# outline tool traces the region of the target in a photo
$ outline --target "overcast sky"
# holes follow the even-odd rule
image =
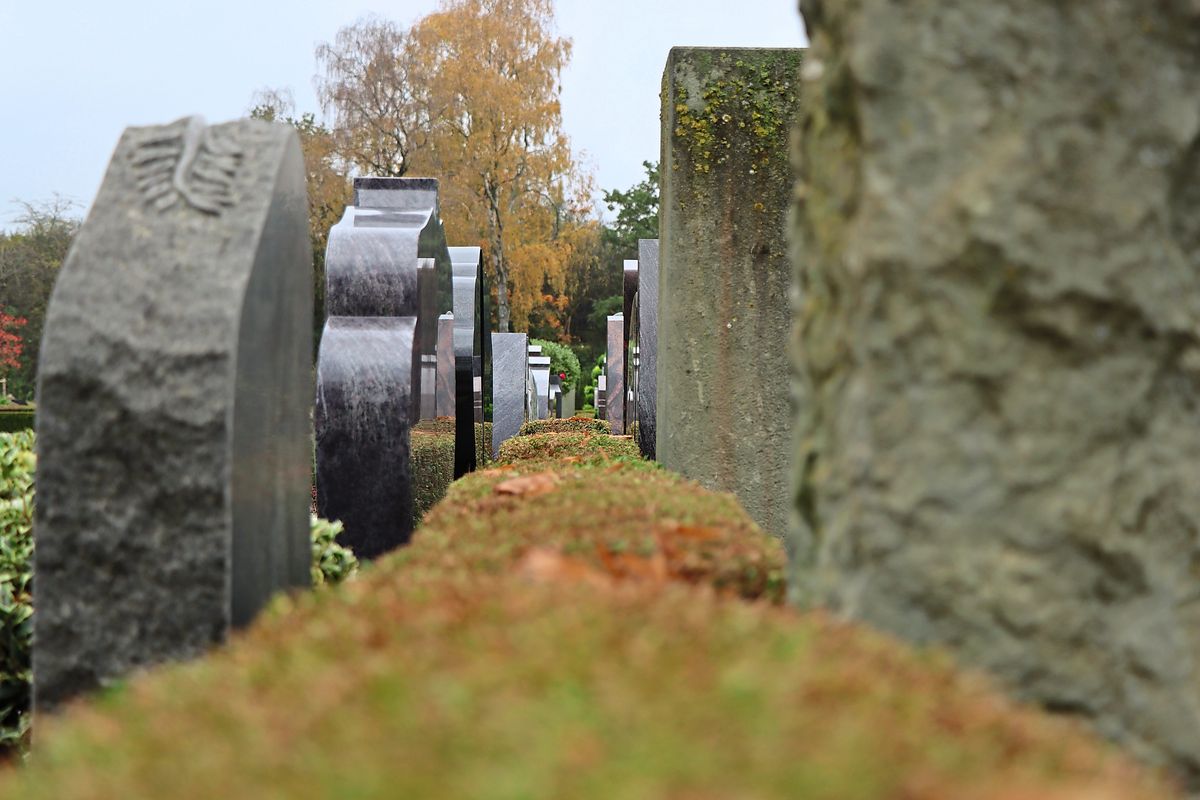
[[[118,137],[125,126],[163,123],[194,113],[216,123],[245,115],[256,89],[290,88],[299,111],[318,111],[313,85],[315,44],[331,40],[338,29],[367,14],[378,14],[407,25],[437,7],[437,0],[65,0],[0,0],[0,229],[9,228],[19,200],[41,203],[58,194],[77,203],[81,215],[92,201]],[[565,130],[594,172],[599,189],[626,188],[642,178],[641,162],[659,157],[659,82],[669,48],[676,45],[757,46],[803,46],[806,42],[795,0],[556,0],[559,31],[574,41],[573,61],[564,76],[562,102]]]

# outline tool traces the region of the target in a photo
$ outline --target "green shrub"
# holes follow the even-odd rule
[[[310,529],[312,545],[312,555],[311,574],[314,587],[326,584],[338,584],[357,573],[359,566],[358,560],[351,550],[337,543],[336,538],[343,530],[342,522],[332,522],[312,515]]]
[[[527,435],[547,433],[581,432],[588,432],[604,434],[611,434],[611,425],[608,421],[579,416],[563,419],[530,420],[524,423],[519,430],[519,435]]]
[[[33,431],[21,431],[14,433],[0,433],[0,754],[9,755],[19,746],[28,730],[31,676],[32,617],[33,611],[31,599],[32,575],[35,452]]]
[[[451,417],[440,417],[433,420],[424,420],[417,424],[411,432],[410,445],[413,488],[414,526],[419,523],[429,509],[441,500],[453,479],[455,452],[455,419]],[[491,460],[492,423],[475,424],[475,436],[477,468],[484,468]]]
[[[575,354],[567,345],[540,339],[529,339],[529,345],[542,345],[542,355],[551,358],[550,369],[552,375],[566,375],[562,380],[563,392],[569,391],[569,387],[576,385],[579,381],[581,372],[579,360]]]
[[[0,433],[8,433],[34,429],[35,424],[35,411],[28,407],[15,407],[11,408],[0,408]]]

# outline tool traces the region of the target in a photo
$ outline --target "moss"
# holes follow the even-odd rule
[[[564,419],[531,420],[524,423],[519,430],[519,435],[571,432],[589,432],[603,434],[611,434],[611,425],[608,421],[578,415]]]
[[[467,574],[504,573],[533,548],[544,548],[616,577],[647,577],[704,584],[751,599],[783,600],[785,555],[779,542],[758,530],[732,495],[711,492],[640,459],[625,457],[614,460],[598,449],[601,458],[549,461],[541,459],[511,462],[505,467],[483,471],[456,482],[443,502],[431,511],[409,548],[400,556],[413,569],[435,568]]]
[[[788,142],[798,103],[801,50],[727,51],[688,50],[684,62],[678,66],[672,101],[675,114],[673,134],[683,146],[684,162],[673,162],[672,168],[707,174],[727,163],[752,176],[759,171],[787,172],[788,168]],[[694,190],[699,200],[704,194],[697,185]],[[767,208],[755,206],[760,213]]]
[[[339,591],[300,598],[213,658],[136,678],[121,692],[48,721],[34,760],[0,780],[2,796],[36,800],[129,798],[396,797],[472,798],[787,797],[846,800],[874,798],[1163,797],[1168,793],[1069,724],[1011,706],[978,680],[956,673],[948,663],[829,619],[733,601],[683,587],[616,586],[509,577],[460,581],[397,568],[393,561]]]

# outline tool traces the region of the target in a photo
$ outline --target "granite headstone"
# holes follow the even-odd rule
[[[49,711],[72,696],[158,662],[200,655],[252,618],[275,591],[310,584],[309,500],[312,292],[304,164],[297,136],[290,127],[247,120],[208,127],[197,116],[163,126],[128,128],[121,137],[94,204],[63,265],[48,310],[38,375],[38,506],[35,526],[37,590],[33,663],[35,709]]]
[[[634,401],[638,426],[637,434],[639,447],[644,457],[655,459],[658,331],[659,255],[659,241],[655,239],[640,239],[639,244],[638,270],[639,274],[636,342],[638,351],[637,378]]]
[[[527,390],[529,373],[527,335],[523,333],[495,333],[491,335],[493,360],[493,417],[492,446],[493,456],[498,456],[501,443],[516,435],[527,418]]]

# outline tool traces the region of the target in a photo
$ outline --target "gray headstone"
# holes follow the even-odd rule
[[[526,421],[528,361],[527,335],[523,333],[493,333],[492,337],[493,371],[493,455],[498,456],[501,444],[509,438],[517,435],[522,424]]]
[[[436,417],[453,417],[455,413],[455,359],[453,341],[455,318],[453,314],[443,314],[437,319],[438,339],[436,355]]]
[[[432,419],[437,416],[437,381],[439,332],[438,327],[436,258],[419,258],[418,263],[418,309],[416,334],[417,340],[416,349],[420,358],[420,378],[419,387],[421,419]]]
[[[901,637],[952,649],[959,660],[990,672],[1022,698],[1076,715],[1148,759],[1173,765],[1195,797],[1200,790],[1200,481],[1200,7],[1191,2],[1053,3],[1018,0],[999,7],[985,3],[938,4],[840,3],[837,12],[811,16],[799,153],[807,200],[796,212],[795,270],[803,288],[793,343],[799,397],[796,448],[799,529],[793,539],[797,581],[814,600]]]
[[[547,419],[549,415],[548,399],[549,395],[549,374],[551,359],[547,356],[538,355],[529,357],[529,362],[534,382],[536,397],[536,419]]]
[[[292,129],[254,120],[206,127],[198,117],[166,125],[125,130],[89,215],[64,263],[51,300],[41,348],[38,395],[38,504],[36,522],[37,615],[34,660],[35,706],[40,712],[137,668],[202,654],[224,638],[232,627],[247,624],[276,590],[309,585],[310,546],[308,533],[312,294],[304,162]]]
[[[563,414],[564,418],[569,418],[574,416],[576,411],[576,390],[572,387],[570,391],[564,392],[563,399]]]
[[[625,357],[624,318],[623,313],[607,317],[606,400],[606,418],[610,423],[613,435],[623,435],[625,431],[624,419],[625,397],[624,385],[625,373]]]
[[[639,280],[638,293],[637,338],[638,356],[636,392],[634,400],[638,425],[638,444],[643,455],[652,459],[656,457],[656,412],[658,332],[659,240],[639,239],[639,258],[638,262]]]
[[[665,466],[709,488],[734,492],[751,517],[766,531],[780,537],[786,533],[790,511],[792,419],[787,375],[790,367],[787,344],[791,329],[789,298],[792,272],[788,254],[787,223],[794,182],[787,149],[789,130],[799,111],[797,78],[802,50],[673,48],[666,66],[662,92],[661,249],[658,302],[659,349],[656,355],[655,457]],[[707,120],[699,129],[692,122]]]
[[[596,419],[607,419],[606,400],[606,385],[607,379],[605,375],[601,374],[598,378],[594,398],[595,396]]]

